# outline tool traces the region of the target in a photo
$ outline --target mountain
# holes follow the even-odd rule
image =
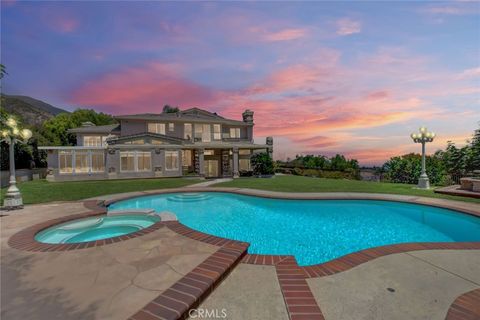
[[[27,96],[13,95],[7,95],[1,94],[2,107],[8,112],[20,116],[25,124],[34,125],[40,125],[46,120],[51,118],[60,113],[64,112],[68,113],[68,111],[55,107],[49,104],[44,102]]]

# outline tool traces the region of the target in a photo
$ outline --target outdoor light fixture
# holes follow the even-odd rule
[[[28,139],[32,138],[32,132],[28,129],[22,129],[18,128],[18,123],[14,118],[10,117],[5,122],[6,126],[1,132],[2,142],[6,142],[9,146],[10,175],[9,187],[5,196],[4,205],[5,209],[18,209],[23,207],[23,201],[19,190],[16,186],[15,170],[14,147],[15,143],[19,142],[22,143],[27,143]]]
[[[419,129],[419,133],[413,133],[410,135],[412,139],[415,143],[422,143],[422,149],[421,174],[419,178],[418,184],[418,188],[423,189],[429,189],[430,185],[429,183],[429,179],[426,173],[425,164],[425,144],[428,142],[432,142],[435,137],[435,133],[428,131],[426,127],[423,126]]]

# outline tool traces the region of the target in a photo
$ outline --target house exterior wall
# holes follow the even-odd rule
[[[215,172],[212,161],[218,161],[218,176],[232,176],[237,177],[239,173],[239,159],[248,159],[251,155],[239,154],[239,149],[251,149],[251,154],[255,153],[254,149],[268,149],[271,155],[271,144],[261,146],[253,144],[253,112],[247,110],[243,115],[245,124],[236,124],[231,120],[220,119],[216,120],[208,119],[202,120],[176,119],[157,121],[123,119],[119,120],[121,132],[115,131],[115,135],[119,135],[118,139],[109,139],[107,145],[99,147],[85,147],[83,141],[85,136],[95,135],[102,136],[109,136],[104,133],[77,133],[77,147],[44,147],[48,152],[48,179],[55,181],[80,180],[123,179],[136,178],[177,177],[183,176],[182,149],[191,150],[192,158],[192,165],[188,168],[200,176],[205,176],[207,164],[209,172]],[[76,173],[60,173],[59,162],[59,153],[62,149],[78,152],[104,152],[104,172]],[[149,151],[151,156],[151,169],[147,171],[133,171],[125,172],[121,170],[121,151]],[[201,141],[195,138],[195,126],[210,125],[210,142]],[[175,151],[178,155],[178,169],[172,170],[166,170],[166,151]],[[152,134],[148,132],[148,122],[165,123],[165,135]],[[192,137],[190,141],[184,140],[184,123],[192,123]],[[214,124],[220,124],[221,139],[214,140]],[[240,138],[229,138],[231,128],[239,128]],[[174,123],[174,131],[168,131],[168,123]],[[214,150],[214,155],[205,154],[205,150]]]

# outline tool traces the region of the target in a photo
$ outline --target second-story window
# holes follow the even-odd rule
[[[148,123],[148,132],[154,133],[161,134],[165,135],[165,124],[163,123]]]
[[[102,137],[100,136],[84,136],[83,139],[83,145],[86,146],[90,147],[91,146],[101,146],[102,144]]]
[[[174,123],[168,123],[168,131],[170,132],[174,131]]]
[[[220,124],[214,124],[213,127],[213,133],[214,131],[213,138],[215,140],[221,140],[221,128]]]
[[[184,126],[184,139],[190,140],[192,137],[192,124],[188,123],[185,123]]]
[[[240,138],[240,128],[230,128],[230,138]]]
[[[211,142],[211,125],[209,124],[203,124],[202,142]]]

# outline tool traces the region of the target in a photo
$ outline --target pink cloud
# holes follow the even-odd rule
[[[275,32],[268,33],[264,34],[262,38],[266,41],[268,42],[287,41],[303,38],[307,35],[307,30],[302,28],[289,28],[291,29],[286,29]]]
[[[97,78],[87,81],[72,93],[71,102],[86,106],[99,106],[101,110],[115,114],[128,113],[133,109],[136,113],[147,112],[160,112],[164,104],[169,104],[183,106],[194,106],[208,105],[214,101],[214,94],[212,90],[183,78],[179,74],[181,69],[175,65],[155,63],[151,63],[138,67],[128,67],[102,75]]]
[[[344,36],[354,34],[356,33],[360,33],[362,27],[360,22],[349,18],[343,18],[338,20],[337,19],[336,26],[337,28],[336,33],[339,35]]]

